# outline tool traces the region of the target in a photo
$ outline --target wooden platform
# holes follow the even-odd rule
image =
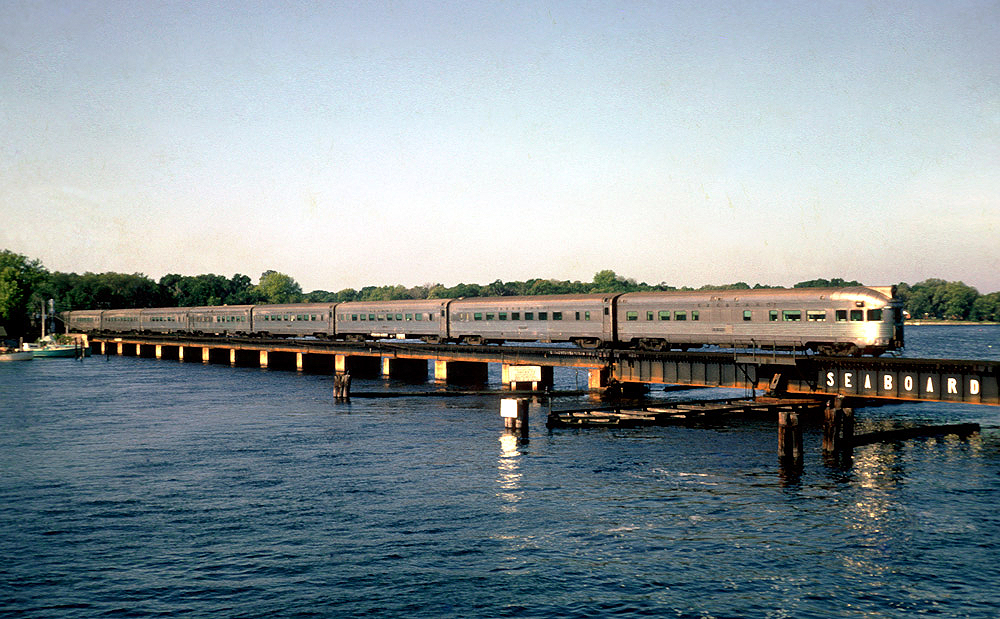
[[[709,423],[733,416],[776,414],[780,411],[821,413],[827,405],[825,400],[802,398],[757,398],[756,400],[744,399],[735,399],[677,402],[661,406],[648,406],[634,409],[620,408],[594,408],[554,411],[549,412],[547,427],[630,427],[701,423]]]

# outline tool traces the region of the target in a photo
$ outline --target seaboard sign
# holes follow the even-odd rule
[[[997,376],[941,371],[918,371],[872,370],[839,368],[820,371],[819,382],[822,390],[846,395],[939,401],[949,401],[991,404],[998,402]]]

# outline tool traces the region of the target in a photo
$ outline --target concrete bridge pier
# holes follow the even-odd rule
[[[422,359],[411,359],[403,358],[383,357],[381,360],[381,373],[383,377],[389,377],[412,381],[426,381],[428,373],[428,365],[426,360]]]
[[[368,377],[374,378],[380,376],[381,370],[381,362],[379,357],[356,356],[342,355],[338,354],[334,356],[334,366],[333,370],[335,374],[340,374],[349,373],[355,376]]]
[[[434,376],[436,381],[452,384],[484,384],[488,382],[488,363],[482,362],[450,361],[435,360]]]
[[[501,381],[504,386],[508,386],[512,390],[526,390],[537,391],[550,389],[554,386],[553,373],[554,368],[550,366],[528,365],[519,365],[501,364]]]
[[[180,347],[169,345],[155,345],[155,358],[158,359],[179,360],[180,356]]]
[[[610,386],[611,372],[611,368],[605,367],[601,368],[590,369],[588,372],[588,390],[595,392],[604,392]]]

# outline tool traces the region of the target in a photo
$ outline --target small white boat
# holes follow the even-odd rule
[[[45,357],[79,357],[81,353],[85,356],[90,356],[90,350],[85,347],[81,349],[80,345],[76,344],[60,344],[50,339],[44,339],[36,343],[24,343],[21,350],[32,353],[34,358]]]
[[[8,351],[5,349],[0,352],[0,362],[13,361],[22,361],[34,359],[34,354],[29,351]]]

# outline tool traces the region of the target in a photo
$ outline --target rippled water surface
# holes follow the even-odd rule
[[[952,437],[859,447],[849,468],[823,462],[819,426],[807,426],[805,467],[801,475],[783,474],[777,463],[775,425],[761,418],[706,428],[667,427],[620,430],[544,430],[544,410],[533,404],[529,440],[504,436],[496,396],[367,398],[334,405],[328,376],[147,359],[94,357],[81,362],[61,358],[0,365],[0,617],[601,617],[605,616],[730,617],[996,617],[1000,612],[1000,407],[914,404],[860,410],[861,423],[979,421],[985,430],[966,442]],[[1000,359],[1000,327],[914,327],[907,330],[908,356]],[[354,391],[433,389],[355,379]],[[558,372],[559,387],[572,389],[586,377]],[[701,392],[658,394],[658,398],[690,398]]]

